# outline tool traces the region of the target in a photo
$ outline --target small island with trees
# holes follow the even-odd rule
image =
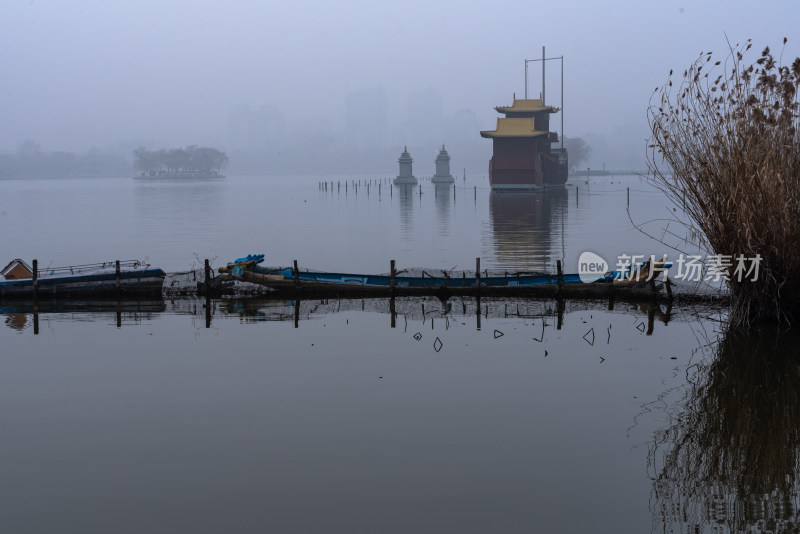
[[[135,169],[141,172],[141,176],[164,177],[222,177],[220,172],[229,161],[228,156],[223,152],[213,148],[203,147],[193,145],[185,148],[171,149],[149,150],[141,146],[133,151]]]

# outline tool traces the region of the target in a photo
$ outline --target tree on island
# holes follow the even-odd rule
[[[127,176],[130,172],[130,163],[120,154],[110,151],[93,148],[81,153],[45,150],[40,144],[32,140],[26,140],[19,144],[16,152],[10,153],[0,152],[0,178],[6,177],[25,178],[60,178],[98,176],[110,177],[115,176]]]
[[[565,146],[568,152],[570,164],[577,169],[581,162],[587,161],[592,151],[591,146],[587,144],[584,139],[576,137],[564,137]]]
[[[133,151],[135,168],[144,174],[155,175],[201,174],[216,175],[226,166],[229,160],[225,153],[213,148],[192,145],[185,148],[153,151],[140,147]]]

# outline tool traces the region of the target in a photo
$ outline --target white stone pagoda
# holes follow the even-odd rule
[[[418,181],[413,174],[412,168],[413,160],[407,150],[406,146],[398,161],[399,165],[399,175],[395,178],[393,183],[396,185],[406,185],[408,184],[413,185],[418,183]]]
[[[436,169],[436,173],[432,178],[430,182],[440,184],[449,184],[454,183],[455,179],[450,173],[449,163],[451,159],[443,144],[442,148],[435,161]]]

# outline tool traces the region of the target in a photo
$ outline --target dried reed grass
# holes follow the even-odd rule
[[[800,217],[800,115],[798,111],[798,86],[800,82],[800,57],[785,67],[767,47],[755,62],[747,64],[744,56],[753,44],[749,41],[732,46],[725,59],[714,61],[712,52],[704,53],[684,72],[681,80],[673,85],[671,70],[668,82],[654,92],[647,114],[652,133],[648,164],[654,182],[679,206],[685,201],[686,223],[699,233],[706,248],[718,255],[762,257],[757,281],[737,280],[732,268],[727,269],[732,297],[731,321],[733,325],[746,325],[761,321],[791,324],[800,310]]]

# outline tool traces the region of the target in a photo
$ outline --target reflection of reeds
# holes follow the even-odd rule
[[[657,91],[648,113],[652,136],[650,167],[656,182],[677,205],[682,205],[707,247],[718,255],[730,256],[732,266],[723,269],[731,276],[732,304],[731,320],[739,325],[759,320],[790,322],[800,307],[800,250],[795,246],[800,230],[800,117],[798,113],[798,87],[800,83],[800,58],[795,59],[790,67],[779,65],[767,47],[756,62],[748,66],[743,63],[744,54],[751,46],[749,41],[739,48],[733,48],[726,60],[712,63],[712,53],[704,54],[684,73],[682,81],[674,87],[672,81]],[[744,258],[762,257],[760,273],[755,283],[734,273],[739,255]]]
[[[719,343],[717,356],[711,364],[694,374],[700,379],[691,386],[680,414],[668,429],[656,435],[649,461],[654,474],[653,506],[654,521],[670,531],[699,531],[722,525],[734,533],[760,525],[763,531],[778,532],[800,528],[800,457],[800,337],[754,337],[730,333]]]

